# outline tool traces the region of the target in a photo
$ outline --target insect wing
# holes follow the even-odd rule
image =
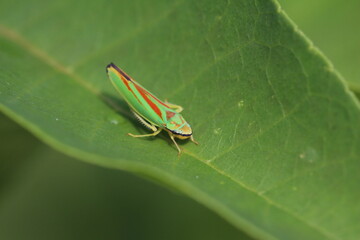
[[[167,113],[170,108],[156,97],[135,81],[123,71],[114,64],[110,63],[107,67],[107,72],[111,81],[120,94],[121,94],[133,110],[148,121],[153,124],[159,126],[164,124],[167,118],[166,117]]]

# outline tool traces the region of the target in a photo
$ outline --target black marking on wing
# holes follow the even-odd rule
[[[113,68],[115,69],[123,75],[128,81],[132,81],[130,76],[129,76],[123,71],[113,63],[111,63],[107,65],[106,70],[108,73],[108,68],[112,67]]]

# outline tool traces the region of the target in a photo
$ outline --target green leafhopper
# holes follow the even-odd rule
[[[155,136],[163,130],[167,131],[171,139],[174,143],[180,155],[181,154],[181,150],[174,138],[185,139],[190,138],[191,141],[198,144],[194,139],[192,130],[189,124],[185,120],[180,113],[183,109],[182,107],[168,102],[164,102],[160,100],[134,80],[128,75],[114,64],[110,63],[106,68],[110,80],[115,88],[123,97],[130,107],[136,118],[147,127],[154,132],[150,134],[140,135],[136,135],[129,133],[127,134],[133,137],[142,137]]]

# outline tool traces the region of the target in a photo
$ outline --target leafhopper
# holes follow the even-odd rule
[[[111,82],[116,89],[122,96],[128,104],[135,117],[144,125],[154,132],[150,134],[136,135],[128,133],[129,136],[136,137],[143,137],[156,136],[163,130],[167,131],[171,139],[174,143],[177,149],[179,154],[181,154],[181,150],[174,138],[185,139],[189,139],[196,144],[198,144],[194,139],[192,129],[180,113],[183,109],[183,107],[164,101],[159,100],[157,97],[148,91],[113,63],[110,63],[106,68],[107,73]]]

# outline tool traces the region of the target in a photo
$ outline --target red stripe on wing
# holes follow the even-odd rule
[[[130,87],[129,85],[129,81],[132,81],[130,82],[134,83],[134,84],[136,88],[136,84],[133,81],[130,80],[130,79],[126,73],[125,73],[118,68],[117,67],[115,68],[113,67],[120,78],[126,86],[127,88],[134,96],[141,105],[143,105],[141,101],[139,100],[137,96]]]
[[[166,111],[166,117],[168,120],[174,116],[176,114],[174,112]]]
[[[132,91],[129,85],[127,80],[120,74],[119,74],[121,79],[128,89],[128,90],[132,92]]]
[[[161,119],[162,117],[162,115],[160,110],[156,104],[155,104],[148,98],[147,94],[149,94],[149,92],[148,92],[144,89],[138,85],[134,82],[133,81],[134,85],[139,92],[149,105]]]
[[[149,92],[147,92],[149,95],[162,105],[168,108],[171,108],[168,106],[164,103]]]
[[[152,94],[141,87],[130,77],[123,71],[114,64],[112,63],[110,64],[109,64],[107,68],[108,68],[112,67],[119,76],[128,89],[136,98],[139,103],[142,104],[136,95],[130,87],[128,82],[132,82],[137,90],[149,105],[161,119],[162,115],[160,110],[157,105],[152,102],[149,98],[148,96],[152,97],[155,100],[159,103],[167,108],[171,108],[168,106],[153,95]]]

